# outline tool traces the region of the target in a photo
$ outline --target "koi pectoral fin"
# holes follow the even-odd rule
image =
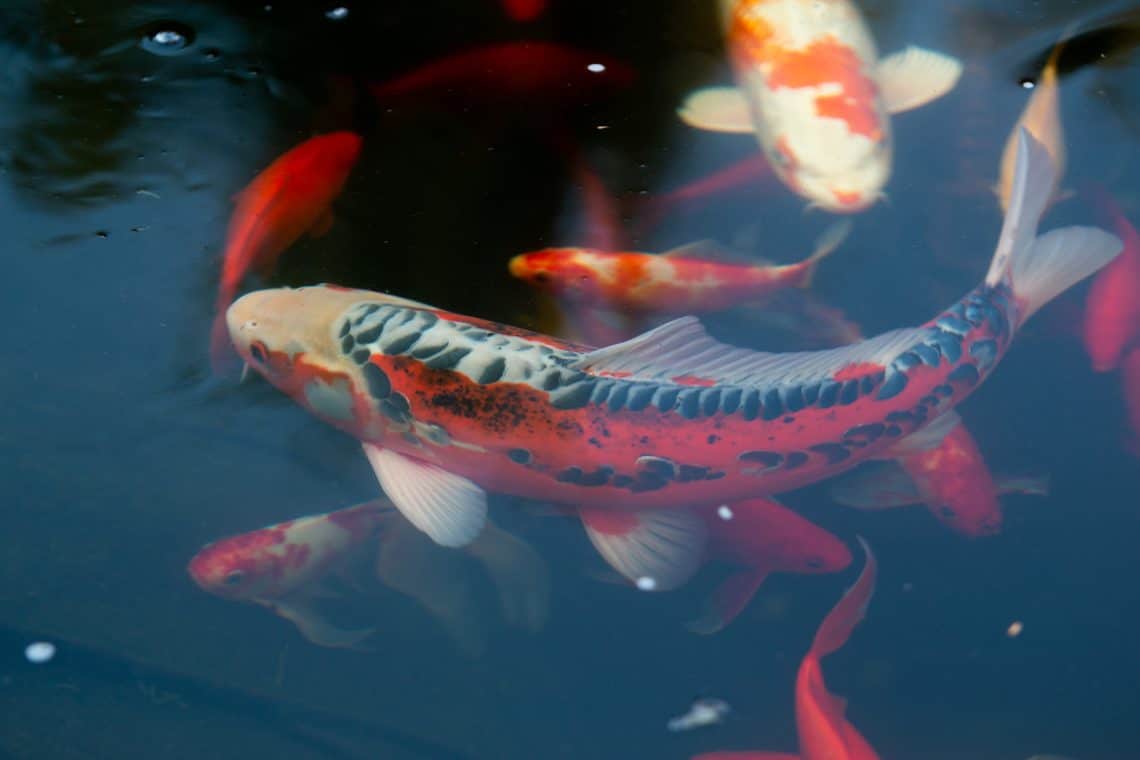
[[[695,572],[702,562],[708,529],[700,518],[685,509],[661,509],[639,512],[621,512],[580,508],[579,513],[590,541],[610,566],[643,591],[662,591],[674,589],[684,584]]]
[[[956,85],[962,73],[962,63],[955,58],[919,47],[910,46],[879,61],[876,78],[886,108],[893,114],[917,108],[941,97],[951,91]]]
[[[285,599],[262,602],[262,604],[279,616],[293,623],[301,634],[310,642],[322,647],[366,650],[359,644],[376,631],[372,628],[362,629],[342,629],[332,624],[318,611],[313,606],[308,598],[301,596]]]
[[[748,569],[733,573],[719,585],[707,601],[701,617],[686,624],[687,628],[694,633],[709,635],[718,632],[729,625],[749,603],[767,576],[767,570]]]
[[[364,442],[362,447],[382,488],[404,517],[438,544],[449,547],[463,546],[474,540],[486,522],[487,504],[485,492],[472,481],[431,464]]]
[[[682,122],[695,128],[712,131],[743,134],[752,133],[754,128],[748,104],[742,92],[736,87],[708,87],[696,91],[689,95],[678,110],[678,115]]]

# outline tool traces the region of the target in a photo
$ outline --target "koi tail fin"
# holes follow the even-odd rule
[[[1109,263],[1123,248],[1118,238],[1098,228],[1074,226],[1058,229],[1037,237],[1037,227],[1055,186],[1057,170],[1046,149],[1022,126],[1018,134],[1017,154],[1008,210],[985,283],[990,288],[1004,284],[1009,287],[1016,301],[1016,325],[1020,326],[1035,312],[1058,295]]]
[[[809,655],[821,658],[841,648],[847,641],[856,625],[863,619],[874,591],[877,574],[877,563],[869,546],[862,537],[857,537],[866,557],[862,571],[854,584],[844,595],[823,620],[813,641]]]
[[[826,229],[817,240],[812,254],[802,262],[804,273],[798,285],[803,288],[810,287],[819,263],[837,249],[849,235],[853,225],[849,218],[844,218]]]

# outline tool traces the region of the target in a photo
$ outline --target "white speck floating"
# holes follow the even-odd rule
[[[717,510],[717,515],[723,520],[728,521],[734,518],[734,514],[731,508],[727,505],[721,505]]]
[[[1013,621],[1008,627],[1005,634],[1010,638],[1015,638],[1021,634],[1024,628],[1022,621]]]
[[[347,7],[339,6],[329,10],[325,14],[326,18],[336,21],[342,20],[348,17],[349,11]]]
[[[606,65],[599,63],[592,63],[587,65],[586,69],[592,73],[600,73],[606,71]]]
[[[1035,88],[1036,84],[1033,80],[1026,79],[1020,83],[1022,88],[1025,89],[1030,90]]]
[[[670,719],[667,724],[667,729],[672,732],[679,732],[716,724],[722,722],[726,715],[731,712],[731,708],[725,701],[714,698],[703,698],[695,701],[685,714]]]
[[[636,585],[639,590],[646,591],[654,591],[657,587],[657,581],[653,578],[648,576],[644,576],[637,579]]]
[[[30,663],[37,664],[42,664],[52,660],[57,650],[53,643],[40,641],[28,644],[25,649],[25,657]]]

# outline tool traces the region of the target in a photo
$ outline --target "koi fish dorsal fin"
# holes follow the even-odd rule
[[[598,374],[616,374],[638,380],[667,381],[673,377],[691,375],[720,383],[741,385],[764,384],[790,385],[830,379],[843,368],[869,365],[869,372],[880,371],[899,355],[921,340],[924,334],[920,327],[895,330],[852,345],[819,351],[778,353],[760,352],[724,344],[711,337],[696,317],[688,316],[676,319],[626,341],[588,353],[570,366],[581,371]]]
[[[590,541],[610,566],[643,590],[662,591],[674,589],[685,583],[701,565],[708,529],[699,517],[684,509],[662,509],[640,512],[617,512],[582,508],[580,515]]]
[[[486,494],[479,486],[467,479],[426,462],[419,461],[369,443],[362,443],[363,449],[385,493],[408,520],[438,544],[450,547],[464,546],[476,538],[484,526],[487,512]]]
[[[857,537],[866,557],[864,566],[854,585],[849,589],[823,620],[813,641],[810,653],[817,657],[823,657],[837,650],[845,644],[855,627],[863,618],[874,591],[877,574],[877,563],[869,546],[862,537]]]

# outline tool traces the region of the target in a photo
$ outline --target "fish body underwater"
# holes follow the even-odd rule
[[[711,338],[693,317],[678,319],[626,342],[591,351],[549,337],[448,312],[398,297],[329,285],[254,292],[234,303],[227,317],[234,345],[251,366],[312,413],[360,439],[385,492],[409,520],[443,545],[461,545],[475,538],[485,518],[487,490],[627,516],[599,531],[585,523],[592,539],[634,563],[622,571],[630,578],[643,560],[664,588],[682,582],[698,564],[707,534],[699,517],[685,509],[787,491],[831,476],[869,458],[898,456],[899,444],[961,402],[993,371],[1021,323],[1053,297],[1106,264],[1120,249],[1120,240],[1096,228],[1070,227],[1035,236],[1054,175],[1049,157],[1036,141],[1023,132],[1011,204],[988,274],[980,286],[920,327],[895,330],[857,344],[823,351],[775,354],[730,347]]]

